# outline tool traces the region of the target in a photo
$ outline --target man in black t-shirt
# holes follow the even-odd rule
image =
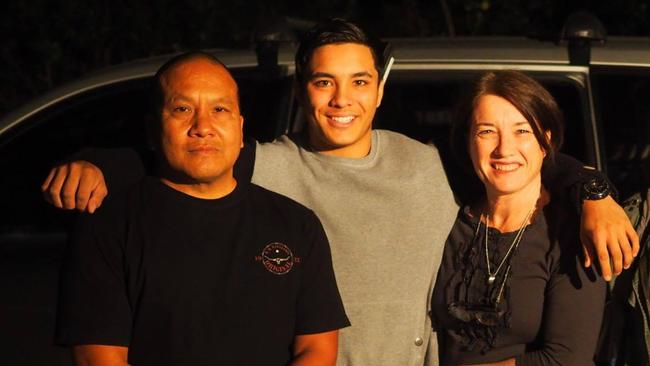
[[[349,325],[335,282],[328,243],[320,222],[310,210],[287,198],[233,177],[233,166],[241,149],[243,119],[239,112],[237,85],[225,67],[212,56],[201,53],[190,53],[176,57],[161,67],[156,76],[159,122],[152,129],[159,160],[159,178],[146,178],[126,193],[113,197],[95,215],[84,215],[77,225],[62,272],[56,338],[58,343],[73,346],[78,365],[186,365],[335,365],[338,329]]]

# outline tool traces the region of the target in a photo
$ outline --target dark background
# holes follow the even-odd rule
[[[201,0],[170,0],[148,1],[100,0],[94,1],[4,0],[0,16],[0,64],[0,115],[52,87],[96,69],[138,58],[190,49],[226,47],[251,48],[256,28],[280,18],[289,17],[291,21],[313,21],[335,16],[353,20],[375,35],[383,37],[407,37],[497,35],[522,35],[555,39],[566,17],[575,10],[589,10],[600,18],[610,35],[650,35],[650,0],[571,1],[533,0],[355,0],[251,0],[247,1]]]

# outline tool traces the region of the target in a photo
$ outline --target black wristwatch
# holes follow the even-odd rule
[[[608,183],[604,178],[594,177],[583,183],[581,191],[581,200],[599,200],[604,198],[611,194],[611,189]]]

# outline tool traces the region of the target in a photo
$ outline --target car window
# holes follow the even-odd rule
[[[605,163],[608,175],[618,189],[621,197],[624,198],[636,191],[648,188],[650,184],[650,70],[629,68],[623,70],[619,68],[595,68],[592,72],[592,78],[596,95],[596,103],[597,111],[600,121],[600,135],[604,145]]]

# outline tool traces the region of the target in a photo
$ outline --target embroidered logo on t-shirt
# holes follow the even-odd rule
[[[285,244],[274,242],[265,246],[259,258],[266,269],[270,272],[277,275],[283,275],[291,271],[295,261],[297,261],[290,249]]]

